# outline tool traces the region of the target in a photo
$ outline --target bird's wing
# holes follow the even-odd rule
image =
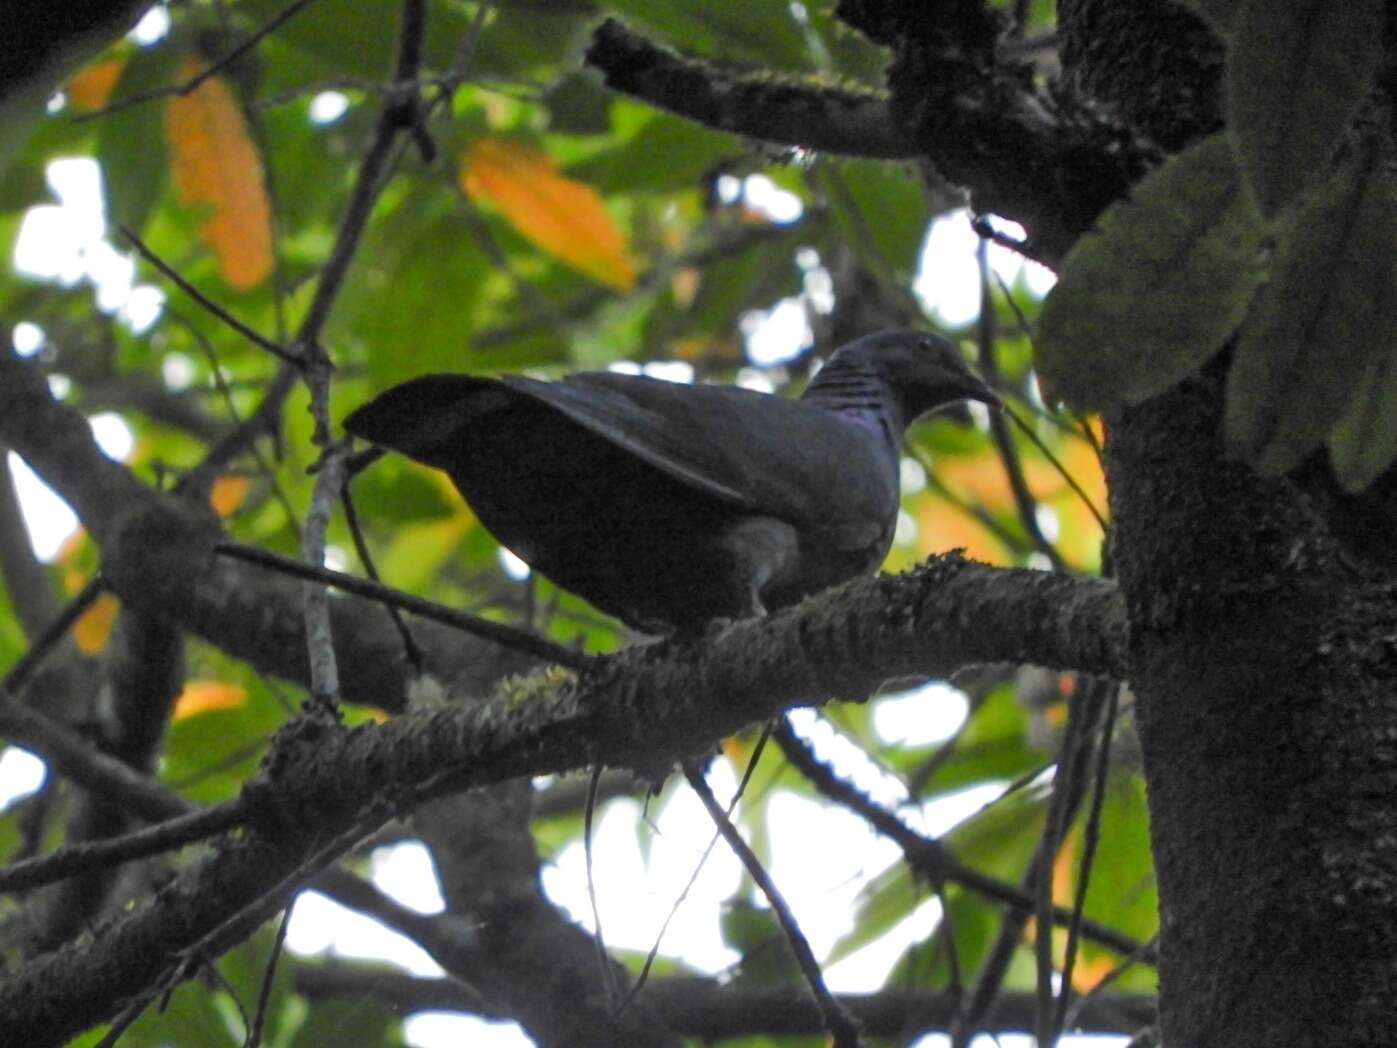
[[[459,454],[459,442],[463,429],[493,410],[506,409],[514,396],[494,379],[455,374],[430,374],[416,378],[388,390],[345,417],[343,425],[347,432],[430,465],[450,470]]]
[[[538,400],[674,478],[740,509],[781,518],[805,529],[815,529],[840,548],[859,549],[878,542],[897,508],[896,450],[882,447],[872,436],[822,407],[729,386],[687,385],[616,373],[578,373],[560,382],[548,383],[507,375],[502,384]]]
[[[723,468],[722,456],[696,435],[672,412],[683,398],[666,397],[668,390],[651,390],[651,386],[693,389],[642,377],[605,373],[578,373],[556,382],[544,382],[517,375],[503,375],[500,382],[507,388],[535,399],[597,435],[690,486],[737,507],[755,510],[751,493],[736,482],[730,471]]]

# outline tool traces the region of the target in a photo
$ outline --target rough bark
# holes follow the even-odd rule
[[[1220,380],[1213,372],[1109,419],[1108,472],[1114,528],[1112,551],[1130,622],[1130,680],[1136,691],[1161,904],[1161,1023],[1165,1043],[1184,1046],[1390,1045],[1392,1016],[1397,1013],[1397,814],[1390,801],[1397,787],[1397,657],[1392,578],[1362,532],[1393,517],[1363,499],[1335,500],[1313,478],[1326,467],[1312,462],[1297,477],[1266,480],[1227,456],[1220,434]],[[1125,4],[1079,0],[1060,5],[1065,59],[1072,81],[1132,127],[1173,149],[1215,126],[1218,104],[1205,72],[1215,67],[1216,47],[1175,4],[1146,0]]]
[[[1388,1044],[1397,996],[1397,813],[1390,801],[1397,788],[1397,615],[1392,586],[1351,571],[1299,488],[1286,481],[1265,481],[1219,455],[1217,390],[1197,381],[1113,419],[1109,455],[1116,561],[1132,624],[1130,677],[1136,690],[1161,900],[1161,1014],[1166,1042],[1185,1045]]]

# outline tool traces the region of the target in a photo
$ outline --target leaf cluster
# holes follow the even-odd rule
[[[1196,4],[1227,42],[1227,129],[1173,156],[1136,186],[1129,199],[1114,205],[1066,258],[1060,283],[1046,304],[1038,331],[1041,369],[1052,389],[1075,405],[1097,407],[1137,402],[1176,384],[1230,345],[1225,432],[1231,447],[1265,473],[1284,474],[1325,445],[1338,480],[1351,492],[1367,487],[1397,456],[1397,406],[1392,347],[1397,339],[1397,231],[1389,98],[1381,92],[1378,78],[1387,9],[1377,0],[1341,4],[1241,2]]]

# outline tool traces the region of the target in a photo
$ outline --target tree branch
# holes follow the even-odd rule
[[[824,1032],[820,1013],[801,987],[747,988],[704,978],[673,977],[651,980],[639,998],[655,1010],[677,1034],[705,1041],[745,1036],[819,1036]],[[494,1018],[502,1017],[468,987],[455,979],[420,977],[396,971],[341,963],[315,964],[302,964],[292,976],[297,989],[313,999],[375,999],[397,1011],[452,1010]],[[957,1004],[953,995],[945,992],[886,991],[872,994],[838,994],[836,999],[856,1017],[870,1037],[903,1039],[948,1030]],[[1129,1033],[1155,1021],[1155,998],[1149,994],[1102,994],[1080,1013],[1076,1029],[1084,1033]],[[1035,1001],[1031,993],[1009,993],[1000,998],[992,1027],[999,1032],[1031,1030]]]
[[[214,519],[203,507],[179,503],[146,487],[126,467],[105,457],[96,445],[89,424],[80,413],[54,400],[40,369],[11,355],[0,354],[0,440],[10,444],[77,512],[82,524],[102,543],[119,522],[150,508],[183,506],[164,516],[173,533],[145,538],[179,545],[185,553],[155,569],[173,575],[143,577],[138,537],[126,548],[103,546],[104,568],[121,580],[112,587],[123,602],[170,620],[261,670],[304,684],[309,678],[299,584],[214,557],[198,535],[212,541],[222,536]],[[389,619],[383,609],[358,601],[331,601],[331,618],[345,701],[384,705],[388,710],[403,708],[409,676],[399,639],[388,629]],[[429,622],[416,627],[429,672],[472,692],[483,692],[500,676],[528,669],[533,660]]]
[[[607,86],[700,124],[759,140],[848,155],[885,158],[906,158],[918,155],[916,143],[903,134],[890,115],[886,97],[871,91],[859,91],[810,78],[779,78],[767,72],[736,72],[729,66],[722,67],[685,57],[654,43],[614,19],[607,19],[596,28],[584,59],[602,72]]]

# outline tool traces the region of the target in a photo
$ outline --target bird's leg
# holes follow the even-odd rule
[[[774,517],[752,515],[728,527],[719,540],[732,557],[734,568],[729,580],[731,606],[737,618],[757,617],[767,613],[761,595],[766,586],[796,560],[799,550],[798,534],[792,526]]]

